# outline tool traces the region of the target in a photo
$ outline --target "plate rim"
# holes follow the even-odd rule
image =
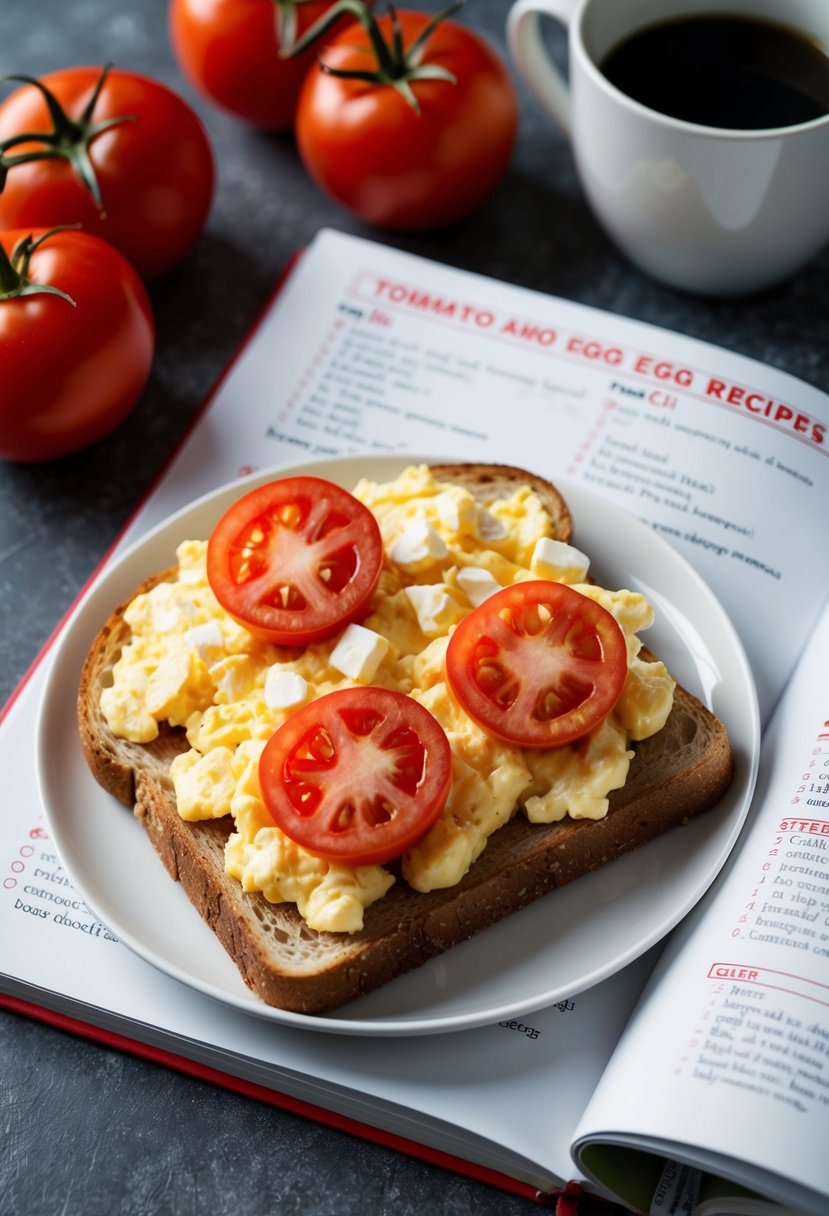
[[[325,470],[342,470],[341,483],[353,485],[361,476],[374,476],[365,469],[396,467],[399,471],[412,464],[465,463],[456,457],[386,452],[345,454],[284,462],[226,481],[185,504],[110,555],[99,567],[55,640],[37,714],[35,766],[40,797],[49,830],[64,869],[91,912],[107,923],[98,910],[95,895],[90,900],[87,885],[67,858],[70,851],[50,795],[47,756],[49,717],[69,650],[89,605],[140,558],[156,542],[193,514],[276,476]],[[591,504],[592,508],[625,516],[625,528],[631,528],[682,569],[720,617],[732,654],[752,699],[740,728],[746,734],[744,754],[737,756],[737,769],[730,794],[736,797],[718,861],[699,888],[678,903],[676,916],[653,933],[640,936],[613,968],[606,965],[585,974],[576,991],[584,991],[624,968],[664,938],[703,896],[729,855],[747,813],[756,779],[759,760],[760,729],[756,690],[745,651],[728,614],[708,584],[685,557],[633,513],[562,477],[548,475],[568,503],[575,501],[573,516],[578,530],[579,502]],[[465,1030],[530,1013],[564,998],[551,990],[475,1012],[461,1012],[439,1016],[347,1017],[337,1009],[326,1015],[304,1015],[268,1006],[252,992],[235,997],[194,976],[182,974],[180,968],[159,957],[157,948],[149,950],[131,931],[109,926],[125,947],[173,979],[226,1006],[294,1028],[345,1035],[414,1036]],[[503,925],[522,913],[515,913],[499,922]],[[142,579],[134,579],[133,590]]]

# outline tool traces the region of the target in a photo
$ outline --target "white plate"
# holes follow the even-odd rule
[[[97,786],[87,769],[73,725],[79,672],[90,643],[111,610],[147,576],[172,564],[179,540],[207,536],[216,518],[246,489],[275,475],[273,470],[240,480],[196,501],[140,540],[105,571],[80,603],[57,644],[38,723],[37,764],[43,802],[54,841],[66,871],[91,910],[123,943],[170,976],[228,1005],[285,1025],[344,1034],[411,1035],[459,1030],[519,1016],[574,996],[624,967],[669,932],[699,899],[723,864],[745,817],[756,774],[760,738],[755,689],[742,647],[718,600],[682,557],[640,521],[571,485],[562,486],[574,516],[577,543],[591,555],[591,571],[603,585],[641,590],[654,602],[658,618],[646,639],[679,680],[725,721],[737,760],[736,779],[719,809],[553,894],[365,998],[322,1018],[269,1008],[245,987],[232,961],[163,868],[139,824]],[[420,457],[346,457],[293,467],[291,471],[316,474],[352,488],[361,476],[386,481]]]

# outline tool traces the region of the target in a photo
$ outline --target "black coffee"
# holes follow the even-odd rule
[[[729,129],[779,128],[808,121],[829,114],[829,58],[822,46],[790,27],[758,19],[731,16],[707,15],[679,18],[638,30],[612,50],[600,67],[609,81],[634,100],[664,114],[693,123]]]

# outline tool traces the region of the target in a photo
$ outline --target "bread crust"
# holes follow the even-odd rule
[[[458,885],[424,894],[412,890],[402,879],[365,912],[364,929],[350,936],[310,930],[292,904],[270,904],[261,893],[247,893],[224,870],[224,844],[233,827],[231,818],[189,824],[178,816],[169,769],[173,756],[189,748],[182,729],[164,728],[152,744],[132,744],[111,735],[99,711],[100,694],[130,633],[123,614],[130,599],[113,611],[89,651],[78,688],[78,724],[83,751],[94,779],[119,801],[133,808],[171,877],[180,882],[196,909],[217,935],[249,987],[268,1004],[304,1014],[323,1014],[387,983],[541,897],[631,851],[715,805],[725,793],[733,777],[733,758],[724,726],[692,695],[678,686],[666,726],[655,736],[636,745],[626,785],[610,794],[610,809],[604,820],[565,820],[549,825],[533,825],[518,815],[498,831]],[[550,484],[508,465],[432,466],[438,478],[462,482],[484,501],[520,484],[531,484],[544,499],[558,539],[569,540],[573,522],[562,496]],[[176,573],[166,570],[135,589],[137,595]]]

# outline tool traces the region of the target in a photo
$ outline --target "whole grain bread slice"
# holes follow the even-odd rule
[[[364,928],[351,936],[310,930],[291,904],[271,904],[260,893],[245,893],[238,882],[224,874],[224,845],[233,827],[231,819],[187,824],[178,814],[168,768],[174,755],[188,747],[183,731],[164,728],[153,744],[133,744],[113,736],[100,712],[100,692],[111,680],[112,667],[130,635],[122,604],[105,624],[87,656],[79,688],[78,717],[82,745],[93,777],[122,803],[133,808],[170,875],[181,883],[194,906],[215,932],[249,986],[268,1004],[309,1015],[333,1010],[411,970],[544,895],[646,843],[716,805],[730,785],[734,765],[725,728],[693,695],[678,686],[667,725],[655,736],[637,745],[625,787],[610,795],[610,811],[603,820],[566,820],[550,825],[532,825],[518,815],[496,833],[464,879],[454,887],[422,895],[400,879],[383,898],[366,910]],[[465,480],[482,503],[535,479],[553,520],[556,539],[568,540],[572,531],[569,510],[554,487],[508,466],[435,466],[441,479]],[[148,581],[136,593],[173,574],[167,571]]]

